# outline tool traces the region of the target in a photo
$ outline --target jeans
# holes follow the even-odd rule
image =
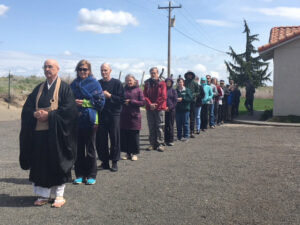
[[[176,112],[176,119],[177,135],[177,139],[180,140],[183,138],[181,137],[188,138],[189,138],[190,133],[189,120],[189,116],[190,112],[188,111],[186,112]]]
[[[215,125],[214,120],[215,119],[214,112],[214,104],[208,104],[209,118],[209,126],[214,126]]]
[[[196,130],[199,131],[200,131],[201,121],[200,114],[201,116],[201,106],[197,107],[195,107],[195,114],[196,126]]]

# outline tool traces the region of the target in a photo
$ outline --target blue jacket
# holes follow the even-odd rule
[[[207,86],[207,80],[205,76],[201,78],[201,85],[203,88],[205,95],[203,99],[202,98],[202,102],[203,104],[207,104],[212,100],[213,96],[213,92],[212,89],[208,84]],[[205,83],[202,82],[205,81]]]

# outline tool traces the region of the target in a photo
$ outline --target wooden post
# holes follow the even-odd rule
[[[10,72],[9,70],[8,81],[8,110],[10,107],[11,95],[10,91],[11,85],[11,80],[10,79],[11,75],[10,77]]]

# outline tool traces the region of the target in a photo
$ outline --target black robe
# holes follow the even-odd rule
[[[63,184],[68,181],[68,175],[76,159],[76,153],[77,143],[76,139],[77,135],[77,118],[78,114],[74,96],[73,93],[68,84],[62,81],[59,91],[58,109],[53,111],[49,112],[48,117],[49,129],[42,131],[35,131],[37,121],[33,116],[33,114],[36,110],[36,97],[38,93],[40,85],[38,85],[28,97],[23,107],[21,117],[20,148],[20,154],[19,159],[21,168],[25,170],[31,169],[30,170],[29,180],[37,186],[46,187],[50,187]],[[49,90],[46,83],[39,101],[38,108],[44,108],[50,106],[50,101],[53,95],[56,83],[56,80]]]

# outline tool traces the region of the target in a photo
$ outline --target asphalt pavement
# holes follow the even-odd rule
[[[186,142],[175,142],[175,146],[166,148],[164,153],[153,151],[144,151],[148,145],[148,132],[143,111],[143,129],[141,133],[141,152],[138,161],[119,161],[119,170],[116,174],[109,171],[99,171],[96,184],[91,186],[67,184],[65,191],[66,204],[60,209],[51,209],[50,204],[39,207],[33,206],[33,202],[36,198],[33,194],[31,185],[28,180],[28,171],[21,170],[18,163],[18,138],[21,121],[0,122],[0,221],[0,225],[35,224],[68,224],[73,225],[92,224],[122,224],[126,225],[143,224],[163,225],[168,224],[214,225],[225,224],[256,225],[267,224],[273,225],[300,224],[300,127],[282,127],[240,124],[228,124],[209,130]]]

